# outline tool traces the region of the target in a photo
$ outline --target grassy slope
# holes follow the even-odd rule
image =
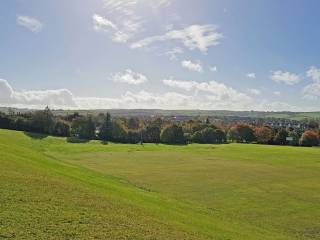
[[[319,211],[320,163],[320,149],[297,148],[251,145],[227,145],[219,146],[201,145],[182,146],[144,145],[102,145],[96,142],[85,144],[67,144],[65,140],[49,137],[45,139],[32,139],[19,132],[0,130],[0,238],[35,239],[320,239]]]

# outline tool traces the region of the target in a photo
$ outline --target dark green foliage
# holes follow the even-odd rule
[[[112,129],[113,123],[112,125],[111,115],[108,113],[107,113],[101,126],[99,132],[99,138],[104,141],[108,141],[112,140]]]
[[[160,127],[156,126],[147,126],[145,130],[144,129],[142,136],[143,134],[143,142],[150,143],[160,143],[160,134],[161,132]]]
[[[275,144],[280,145],[286,145],[287,143],[288,131],[287,133],[286,129],[280,129],[275,136],[274,141]]]
[[[5,129],[10,129],[11,127],[11,119],[9,118],[10,117],[2,113],[0,113],[0,128]]]
[[[140,123],[139,119],[135,117],[134,119],[134,117],[130,117],[127,122],[127,125],[128,129],[135,130],[139,129]]]
[[[221,144],[226,142],[227,138],[226,134],[223,130],[219,129],[215,129],[216,139],[216,143],[217,143]]]
[[[192,135],[192,142],[197,143],[208,144],[221,143],[225,142],[226,137],[224,132],[223,131],[218,129],[214,129],[210,127],[208,127],[196,132]]]
[[[123,122],[117,121],[113,121],[112,124],[112,130],[111,141],[116,142],[122,143],[126,143],[127,141],[127,133],[122,123]]]
[[[288,134],[288,137],[293,140],[290,140],[288,141],[290,145],[294,146],[298,146],[299,144],[300,135],[297,131],[293,130],[292,132],[291,130]]]
[[[127,134],[127,143],[136,144],[140,142],[141,142],[142,138],[141,134],[143,134],[139,131],[129,130]]]
[[[54,129],[55,124],[55,120],[53,115],[50,109],[47,107],[45,110],[41,111],[37,111],[32,114],[31,121],[32,130],[39,133],[52,134]]]
[[[166,127],[162,130],[160,138],[161,142],[167,144],[184,144],[186,143],[183,132],[182,127],[181,127],[174,124]]]
[[[77,118],[72,121],[71,129],[71,133],[72,135],[81,139],[94,139],[95,137],[95,124],[92,119],[92,117],[88,116],[90,117],[81,117]]]
[[[70,136],[70,127],[68,123],[64,121],[60,121],[62,120],[58,121],[57,121],[54,128],[53,133],[55,136],[68,137]]]

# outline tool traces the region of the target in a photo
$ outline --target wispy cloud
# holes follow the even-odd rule
[[[185,47],[191,50],[196,49],[200,50],[202,52],[207,52],[210,47],[218,45],[220,40],[223,36],[223,34],[217,31],[217,27],[214,25],[192,25],[183,29],[177,30],[173,30],[169,31],[163,35],[159,35],[145,38],[130,45],[132,49],[147,47],[155,43],[160,42],[172,41],[176,41],[180,43]]]
[[[303,91],[303,98],[305,99],[312,100],[316,100],[320,99],[320,69],[313,66],[311,67],[310,67],[306,73],[307,77],[308,77],[314,82],[304,87]]]
[[[187,69],[191,71],[199,72],[199,73],[203,72],[203,68],[201,64],[199,63],[201,62],[193,62],[189,60],[185,60],[181,62],[181,65],[182,67]]]
[[[245,76],[247,76],[247,78],[255,79],[256,78],[256,74],[254,73],[249,73]]]
[[[144,17],[145,13],[138,10],[142,7],[140,6],[146,6],[155,9],[162,8],[170,6],[171,1],[169,0],[130,0],[103,0],[103,4],[104,6],[103,10],[104,14],[94,14],[92,18],[93,18],[93,26],[96,31],[108,32],[111,36],[112,41],[116,42],[125,43],[134,38],[136,34],[144,30],[143,24],[147,21]]]
[[[218,71],[217,66],[212,66],[208,69],[212,72],[217,72]]]
[[[311,66],[313,67],[310,67],[308,71],[306,73],[307,77],[311,78],[314,82],[320,82],[320,69],[315,67],[316,66]]]
[[[132,69],[128,69],[123,72],[116,73],[111,75],[111,79],[115,82],[122,83],[124,83],[132,85],[139,85],[144,83],[148,81],[147,77],[140,73],[137,73],[131,70]]]
[[[176,47],[168,51],[163,54],[160,55],[165,55],[169,57],[170,60],[175,61],[173,60],[178,60],[178,59],[177,55],[180,54],[184,53],[183,49],[179,47]]]
[[[294,85],[300,82],[301,80],[300,76],[296,74],[288,72],[284,72],[284,71],[279,70],[277,71],[272,72],[271,79],[276,82],[281,83],[281,82],[286,84],[289,85]]]
[[[26,28],[32,32],[36,33],[40,32],[43,28],[43,24],[38,20],[34,18],[27,16],[17,16],[17,24]]]
[[[111,34],[111,37],[114,42],[118,42],[122,43],[127,42],[130,38],[132,34],[132,31],[123,31],[118,28],[116,24],[104,17],[97,14],[94,14],[92,18],[93,20],[93,26],[96,31],[101,31],[106,32]]]

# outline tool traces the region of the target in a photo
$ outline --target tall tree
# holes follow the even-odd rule
[[[111,116],[109,112],[106,115],[106,116],[103,123],[102,124],[99,131],[99,138],[104,141],[111,141],[112,139],[112,130],[113,126]]]

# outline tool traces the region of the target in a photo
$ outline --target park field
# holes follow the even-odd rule
[[[63,138],[50,137],[14,131],[0,130],[0,239],[164,239],[182,239],[253,240],[320,239],[320,148],[285,147],[279,146],[241,144],[176,146],[147,144],[141,145],[105,144],[95,141],[84,143],[69,143]]]

